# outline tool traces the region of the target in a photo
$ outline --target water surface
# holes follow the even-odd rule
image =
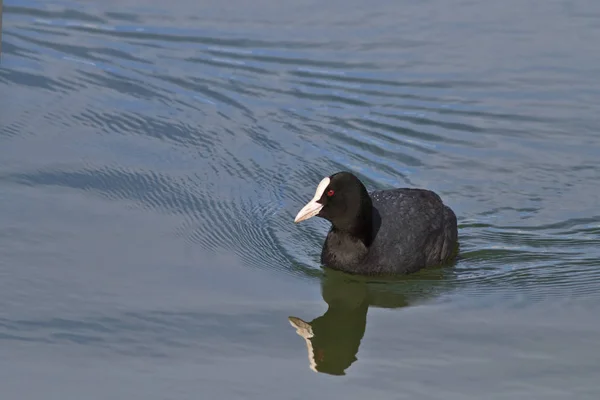
[[[597,399],[600,394],[600,323],[596,315],[600,300],[600,78],[600,4],[591,0],[374,2],[358,1],[186,1],[4,1],[0,89],[0,349],[3,398],[296,399],[311,397],[439,399]],[[425,272],[397,281],[353,279],[320,269],[318,258],[327,223],[313,220],[295,226],[292,219],[322,177],[342,169],[355,171],[372,190],[397,186],[424,187],[437,191],[459,216],[461,255],[454,267]]]

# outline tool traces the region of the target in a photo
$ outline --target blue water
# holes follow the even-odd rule
[[[299,399],[312,398],[477,399],[597,399],[600,395],[600,324],[597,311],[600,301],[600,3],[591,0],[425,1],[200,1],[4,1],[0,91],[0,362],[1,399]],[[461,255],[455,266],[393,281],[354,279],[322,270],[318,262],[327,223],[315,219],[296,225],[292,218],[311,196],[320,178],[339,170],[352,170],[372,189],[405,186],[436,190],[458,215]]]

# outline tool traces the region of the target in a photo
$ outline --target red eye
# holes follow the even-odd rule
[[[335,191],[331,189],[327,192],[327,196],[329,197],[333,196],[335,192],[333,192]]]

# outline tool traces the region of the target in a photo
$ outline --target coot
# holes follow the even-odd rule
[[[321,252],[321,263],[327,267],[353,274],[370,275],[408,274],[427,267],[444,265],[455,258],[458,248],[457,218],[454,212],[444,204],[436,193],[423,189],[404,188],[376,191],[369,194],[361,181],[350,172],[339,172],[323,179],[318,185],[313,199],[300,210],[295,219],[296,223],[317,216],[330,221],[331,226]]]

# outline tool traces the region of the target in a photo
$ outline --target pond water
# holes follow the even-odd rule
[[[0,78],[0,368],[2,399],[298,399],[313,398],[476,399],[598,399],[600,395],[600,77],[600,2],[591,0],[425,1],[185,1],[55,1],[5,0],[3,12]],[[461,253],[455,265],[393,280],[354,278],[320,268],[319,255],[328,224],[315,219],[296,225],[292,221],[321,178],[339,170],[353,170],[370,188],[423,187],[437,191],[458,216]]]

